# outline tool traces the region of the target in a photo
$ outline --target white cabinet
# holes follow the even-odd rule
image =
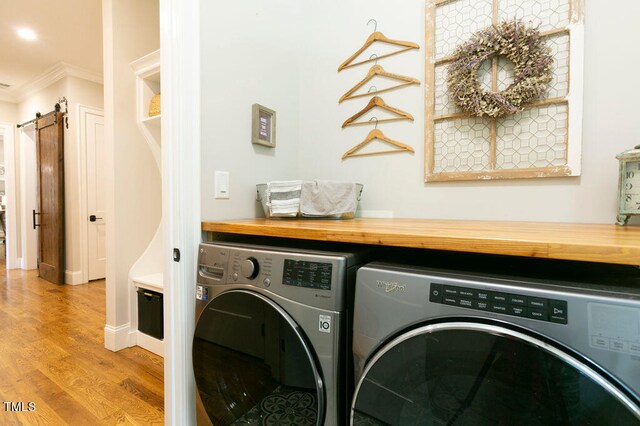
[[[162,218],[150,243],[129,271],[131,318],[131,344],[140,346],[162,356],[164,352],[164,341],[145,334],[138,331],[137,287],[163,293],[162,234]],[[131,63],[132,68],[136,78],[136,118],[138,126],[146,141],[153,155],[159,170],[161,174],[161,114],[149,117],[149,107],[152,99],[155,95],[160,93],[160,54],[159,49]],[[158,185],[162,185],[159,180]],[[165,298],[164,303],[168,303]]]

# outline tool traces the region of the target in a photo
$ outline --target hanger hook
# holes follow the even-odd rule
[[[377,87],[374,85],[372,85],[369,89],[367,93],[373,93],[371,92],[376,93],[377,91]],[[374,89],[376,90],[373,90]]]
[[[375,56],[375,61],[374,65],[377,65],[378,59],[378,55],[374,53],[370,56],[369,60],[374,59]]]
[[[373,117],[368,121],[372,122],[370,121],[375,120],[375,129],[377,129],[378,122],[378,118],[377,117]]]
[[[368,26],[371,22],[374,22],[375,26],[374,27],[374,32],[373,30],[374,34],[377,30],[377,21],[374,19],[370,19],[367,23]]]

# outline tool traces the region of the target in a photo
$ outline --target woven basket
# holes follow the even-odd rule
[[[155,116],[160,115],[161,111],[161,96],[159,92],[158,94],[154,95],[151,100],[150,102],[148,116],[151,117]]]

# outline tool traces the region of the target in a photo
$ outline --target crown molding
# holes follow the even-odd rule
[[[22,102],[27,98],[66,77],[75,77],[103,85],[103,78],[102,74],[96,73],[83,68],[68,64],[63,62],[59,62],[38,76],[33,80],[14,90],[13,93],[3,96],[14,99],[9,102]]]

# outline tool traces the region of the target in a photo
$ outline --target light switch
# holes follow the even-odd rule
[[[215,199],[229,199],[229,179],[230,175],[229,172],[219,171],[215,171]]]

